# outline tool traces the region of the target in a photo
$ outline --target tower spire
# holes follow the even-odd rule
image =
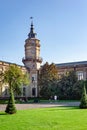
[[[30,17],[31,21],[31,25],[30,32],[28,35],[29,39],[34,38],[35,38],[36,33],[34,33],[33,22],[33,17]]]

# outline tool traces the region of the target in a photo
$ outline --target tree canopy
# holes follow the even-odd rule
[[[54,65],[56,64],[51,63],[53,64],[48,64],[48,62],[46,62],[42,67],[40,71],[39,78],[40,93],[40,97],[41,96],[44,98],[50,98],[52,96],[57,95],[58,99],[64,99],[62,100],[69,99],[75,99],[79,100],[81,97],[81,93],[84,81],[82,80],[78,81],[78,79],[75,71],[71,71],[66,74],[67,75],[62,75],[62,77],[60,78],[58,78],[58,68]]]
[[[46,62],[41,68],[39,76],[39,80],[38,80],[40,88],[40,95],[46,98],[50,98],[51,95],[52,97],[55,93],[55,88],[57,87],[55,87],[57,83],[58,77],[58,70],[56,66],[54,65],[56,64],[51,63],[53,64],[48,64],[48,62]]]
[[[77,76],[75,71],[71,71],[67,74],[69,75],[63,75],[59,82],[58,81],[57,88],[57,94],[59,98],[60,99],[64,99],[62,100],[67,99],[80,99],[81,98],[81,94],[83,83],[83,81],[78,81]]]
[[[9,90],[12,86],[13,91],[17,93],[18,94],[20,94],[21,90],[21,85],[22,87],[24,83],[25,85],[29,84],[29,79],[28,74],[23,74],[22,70],[16,65],[10,65],[8,69],[3,73],[4,78],[4,82],[7,83],[8,83],[9,87]]]

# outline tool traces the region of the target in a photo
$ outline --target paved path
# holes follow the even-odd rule
[[[58,103],[53,103],[43,104],[39,103],[35,104],[16,104],[17,111],[18,110],[28,109],[41,108],[51,107],[62,106],[79,106],[79,102],[66,102],[62,103],[64,102],[60,102]],[[1,104],[0,107],[0,111],[5,111],[6,105]]]

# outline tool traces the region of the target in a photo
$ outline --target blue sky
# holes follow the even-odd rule
[[[41,47],[41,56],[43,59],[43,64],[47,61],[50,63],[54,62],[55,63],[76,62],[74,61],[86,61],[87,59],[87,0],[0,0],[0,60],[2,60],[23,65],[22,62],[22,58],[23,58],[25,54],[24,49],[25,39],[27,39],[27,36],[30,30],[30,23],[31,25],[30,17],[33,16],[34,18],[33,20],[35,31],[37,34],[37,38],[40,39]]]

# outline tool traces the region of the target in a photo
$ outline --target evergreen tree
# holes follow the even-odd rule
[[[16,113],[17,110],[16,109],[15,104],[14,97],[12,89],[10,91],[10,95],[9,99],[5,112],[9,114],[13,114]]]
[[[86,92],[85,83],[83,89],[82,94],[80,106],[81,109],[87,108],[87,97]]]

